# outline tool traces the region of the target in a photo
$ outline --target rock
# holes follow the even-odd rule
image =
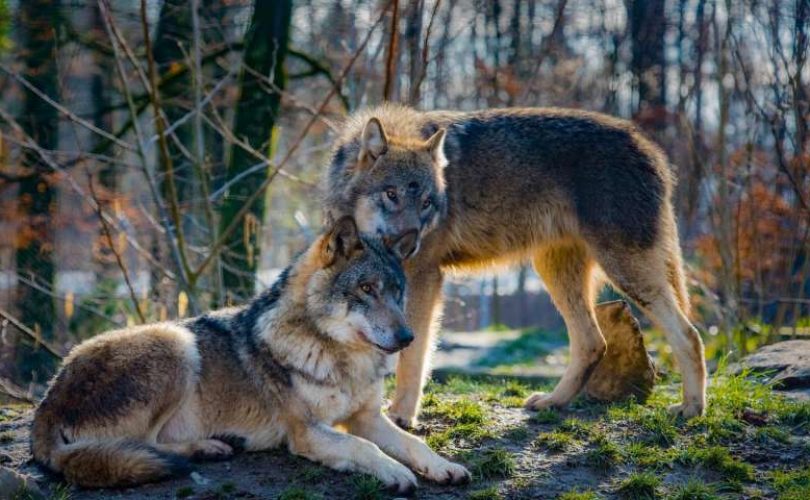
[[[784,390],[810,389],[810,340],[789,340],[762,347],[754,353],[745,357],[740,363],[738,370],[742,368],[748,368],[754,373],[760,374],[765,373],[771,376],[775,387]]]
[[[651,393],[656,379],[656,372],[652,360],[646,350],[640,328],[637,319],[633,316],[629,306],[625,301],[619,300],[596,305],[596,314],[598,323],[607,343],[607,351],[604,357],[596,366],[584,388],[585,394],[594,399],[602,401],[620,401],[633,396],[640,402],[645,401]]]
[[[31,477],[19,473],[7,467],[0,467],[0,499],[24,498],[39,499],[44,499],[45,497],[42,492]]]

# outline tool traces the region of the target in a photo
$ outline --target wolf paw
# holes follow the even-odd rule
[[[412,430],[416,428],[417,424],[417,419],[414,417],[404,417],[392,414],[389,414],[389,417],[396,425],[404,430]]]
[[[414,494],[417,487],[417,480],[415,475],[405,466],[393,460],[387,460],[373,473],[385,486],[389,491],[397,495],[403,495],[408,496]]]
[[[543,393],[537,392],[539,393],[534,393],[528,397],[524,403],[524,407],[529,410],[537,410],[553,408],[559,408],[565,405],[559,403],[551,394]]]
[[[215,439],[208,439],[199,441],[193,444],[193,450],[191,458],[196,461],[211,461],[224,460],[230,458],[234,452],[232,447],[222,441]]]
[[[688,419],[703,415],[704,411],[704,405],[702,404],[684,402],[679,404],[669,406],[668,409],[669,413],[677,417],[681,417]]]
[[[466,484],[471,481],[471,474],[464,466],[442,459],[433,466],[426,469],[422,474],[427,478],[437,483],[445,485],[450,484],[455,485]]]

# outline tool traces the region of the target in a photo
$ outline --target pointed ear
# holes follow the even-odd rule
[[[444,148],[446,133],[446,128],[441,128],[434,133],[426,142],[427,148],[431,155],[436,165],[440,168],[444,168],[447,164],[447,160],[444,152]]]
[[[356,224],[352,216],[344,216],[334,223],[324,237],[321,249],[321,253],[325,268],[342,259],[348,259],[356,251],[361,248],[361,244]]]
[[[380,121],[376,118],[371,118],[366,124],[363,130],[361,138],[361,147],[358,158],[358,162],[363,163],[367,158],[371,163],[388,150],[388,140],[382,125]]]
[[[418,243],[418,231],[414,229],[405,233],[397,238],[396,240],[386,239],[384,242],[389,249],[401,260],[404,260],[413,254],[417,247]]]

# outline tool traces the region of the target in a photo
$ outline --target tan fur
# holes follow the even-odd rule
[[[190,330],[194,320],[183,324],[157,324],[104,333],[80,345],[71,352],[35,414],[32,431],[32,449],[35,460],[64,475],[69,482],[89,487],[125,486],[161,479],[177,471],[187,458],[227,457],[235,450],[218,436],[242,437],[246,450],[264,450],[286,443],[291,451],[336,469],[369,473],[402,494],[416,486],[416,477],[403,463],[433,481],[458,483],[469,479],[469,472],[439,456],[416,437],[401,431],[381,413],[383,379],[389,356],[363,342],[334,339],[314,330],[304,316],[317,288],[329,281],[328,266],[334,259],[334,249],[325,238],[315,242],[290,271],[283,294],[254,323],[258,346],[268,351],[257,356],[248,353],[246,344],[218,332]],[[339,423],[349,428],[351,435],[334,429]],[[210,316],[221,317],[242,312],[238,309]]]
[[[628,122],[600,114],[574,110],[528,108],[464,113],[440,111],[422,112],[393,104],[360,111],[347,120],[336,148],[348,147],[370,119],[380,122],[392,154],[386,165],[415,161],[413,153],[425,150],[424,127],[450,128],[468,119],[495,120],[505,117],[575,118],[630,139],[636,158],[644,158],[662,184],[656,239],[645,249],[616,240],[610,244],[585,232],[570,198],[553,186],[525,180],[530,172],[503,162],[510,146],[523,140],[520,129],[492,139],[503,143],[503,150],[479,151],[479,156],[446,168],[440,182],[448,184],[449,215],[423,236],[421,249],[406,265],[409,287],[408,317],[417,340],[399,356],[396,393],[389,414],[404,426],[414,425],[423,384],[429,371],[429,355],[437,319],[441,310],[441,285],[443,273],[464,273],[531,261],[546,284],[554,302],[566,321],[571,341],[571,362],[564,376],[551,394],[535,394],[526,401],[529,408],[563,407],[576,395],[605,351],[605,342],[594,316],[594,298],[605,279],[632,299],[666,332],[684,376],[684,404],[672,409],[689,417],[702,413],[705,406],[705,370],[702,341],[688,319],[689,305],[673,211],[670,201],[674,180],[663,152]],[[363,207],[353,213],[359,218],[379,216]],[[544,189],[542,196],[536,194],[537,187]],[[363,228],[374,224],[358,222]]]

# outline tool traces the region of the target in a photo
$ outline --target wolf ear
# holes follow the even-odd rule
[[[340,259],[347,259],[356,251],[361,247],[358,229],[352,216],[344,216],[335,222],[329,230],[328,234],[324,236],[324,243],[321,249],[324,267],[330,266]]]
[[[440,128],[426,141],[427,148],[431,155],[436,165],[442,170],[447,164],[447,160],[444,151],[446,132],[446,128]]]
[[[388,147],[388,140],[382,125],[378,118],[371,118],[366,124],[363,130],[361,138],[361,147],[358,158],[358,162],[362,164],[368,158],[372,162],[387,151]]]
[[[387,248],[392,251],[393,254],[401,260],[404,260],[413,254],[417,247],[418,241],[418,230],[413,229],[400,236],[395,240],[388,238],[384,239],[384,242]]]

